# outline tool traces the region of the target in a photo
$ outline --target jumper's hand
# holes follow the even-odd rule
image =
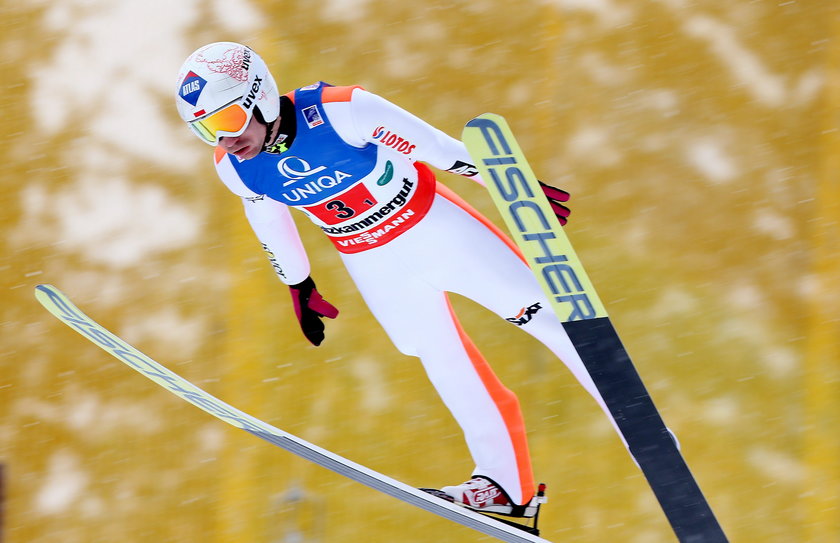
[[[570,209],[560,202],[567,202],[570,198],[570,194],[565,191],[546,184],[541,181],[538,181],[552,208],[552,209],[561,225],[566,225],[571,211]]]
[[[289,286],[296,315],[300,323],[301,328],[305,336],[313,345],[318,346],[324,339],[325,326],[321,319],[325,317],[332,319],[338,315],[339,311],[322,297],[317,290],[314,282],[311,277],[307,277],[303,282]]]

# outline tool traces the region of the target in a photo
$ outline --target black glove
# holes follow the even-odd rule
[[[315,283],[310,276],[300,283],[289,286],[296,315],[300,323],[301,328],[305,336],[313,345],[318,346],[324,339],[325,326],[321,319],[325,317],[332,319],[338,315],[338,310],[324,299],[317,291]]]
[[[569,208],[561,204],[561,202],[567,202],[570,198],[570,194],[565,191],[546,184],[541,181],[538,181],[552,208],[552,209],[561,225],[566,225],[571,211]]]

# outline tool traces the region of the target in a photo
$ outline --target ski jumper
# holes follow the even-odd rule
[[[534,277],[512,244],[494,226],[437,181],[423,161],[435,167],[479,179],[463,144],[395,105],[359,87],[333,87],[320,82],[285,95],[293,104],[296,128],[289,148],[278,153],[265,152],[245,162],[216,148],[216,168],[224,184],[243,199],[247,217],[281,280],[291,286],[309,277],[309,263],[288,208],[295,207],[308,216],[331,239],[368,307],[401,353],[420,358],[427,375],[462,430],[475,465],[474,475],[484,475],[499,484],[516,504],[528,503],[535,491],[523,419],[516,396],[503,386],[456,320],[446,292],[458,293],[480,304],[537,338],[559,357],[606,411],[599,394]]]

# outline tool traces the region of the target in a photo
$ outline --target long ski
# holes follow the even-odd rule
[[[243,412],[190,383],[141,352],[84,314],[55,286],[43,284],[36,287],[35,296],[50,313],[105,351],[170,392],[223,421],[296,455],[362,484],[417,507],[506,542],[513,543],[550,543],[548,540],[433,496],[319,447]]]
[[[551,209],[535,176],[504,118],[489,112],[472,120],[464,128],[462,137],[491,195],[515,241],[524,253],[530,266],[619,427],[632,455],[643,472],[680,543],[722,543],[727,541],[726,537],[638,374],[578,257]]]

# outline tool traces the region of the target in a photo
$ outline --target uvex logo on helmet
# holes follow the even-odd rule
[[[252,85],[248,94],[243,101],[242,105],[247,109],[251,109],[255,101],[263,80],[259,77],[255,75],[254,81]]]
[[[242,104],[245,109],[251,109],[255,102],[258,93],[262,84],[263,79],[255,75],[249,92],[245,97]],[[241,68],[247,73],[249,72],[251,63],[251,57],[252,51],[248,46],[244,47]]]

